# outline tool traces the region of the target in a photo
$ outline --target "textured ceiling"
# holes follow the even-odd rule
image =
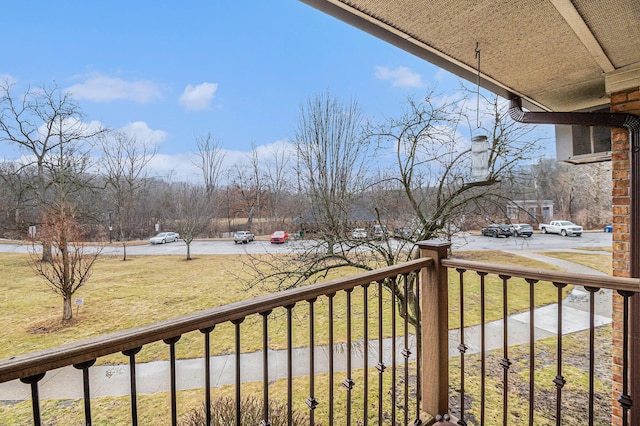
[[[505,97],[516,94],[524,98],[530,108],[560,111],[571,111],[610,103],[605,91],[605,74],[640,63],[640,0],[353,0],[301,0],[306,3],[347,22],[456,74],[475,82],[477,63],[475,52],[477,43],[481,52],[481,69],[483,86]]]

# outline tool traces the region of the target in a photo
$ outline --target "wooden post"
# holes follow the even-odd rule
[[[448,328],[448,277],[447,268],[441,266],[440,261],[448,256],[448,252],[451,244],[440,240],[429,240],[418,242],[422,258],[428,257],[434,260],[433,266],[423,270],[421,283],[422,309],[421,329],[422,333],[422,375],[421,379],[422,395],[422,407],[423,411],[433,416],[447,414],[449,409],[448,404],[449,371]]]

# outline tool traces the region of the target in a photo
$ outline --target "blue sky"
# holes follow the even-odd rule
[[[54,82],[61,88],[69,90],[78,101],[87,121],[95,120],[112,129],[126,129],[141,138],[157,142],[160,151],[154,165],[160,175],[172,170],[178,178],[192,173],[190,155],[196,150],[195,139],[210,133],[229,151],[228,161],[236,161],[253,146],[269,146],[290,140],[293,135],[301,105],[311,96],[328,91],[344,101],[357,100],[365,116],[377,120],[398,114],[408,96],[420,98],[432,87],[439,93],[452,94],[460,88],[456,77],[422,60],[295,0],[275,0],[271,1],[191,0],[180,2],[137,1],[131,2],[28,1],[7,2],[0,17],[0,36],[4,60],[0,64],[0,77],[15,81],[18,90]],[[0,157],[11,158],[18,154],[4,146],[0,148]]]

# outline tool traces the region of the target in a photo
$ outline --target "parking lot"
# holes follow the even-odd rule
[[[564,237],[554,234],[542,234],[536,233],[530,238],[517,237],[501,238],[486,237],[475,234],[462,234],[454,237],[452,241],[453,250],[535,250],[539,251],[565,249],[572,249],[602,247],[611,247],[612,234],[599,231],[586,232],[580,237]],[[272,244],[266,239],[259,239],[247,244],[236,244],[230,239],[196,240],[191,243],[191,256],[198,255],[223,254],[244,254],[289,253],[304,244],[310,244],[308,240],[298,241],[292,240],[286,244]],[[167,255],[186,256],[186,244],[181,241],[164,244],[136,243],[127,246],[127,254],[132,256],[141,255]],[[12,244],[0,244],[0,252],[27,253],[31,248],[31,244]],[[103,248],[103,254],[110,255],[121,255],[123,251],[122,246],[113,244]]]

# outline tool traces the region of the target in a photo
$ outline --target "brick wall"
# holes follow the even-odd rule
[[[630,205],[630,140],[628,130],[620,128],[613,128],[612,133],[612,215],[613,224],[612,263],[613,275],[619,277],[630,277]],[[614,293],[613,302],[613,361],[613,398],[612,425],[622,425],[622,411],[617,401],[622,389],[622,297]],[[611,111],[640,114],[640,88],[611,94]],[[637,406],[637,399],[633,404]],[[639,393],[635,393],[636,399]]]

